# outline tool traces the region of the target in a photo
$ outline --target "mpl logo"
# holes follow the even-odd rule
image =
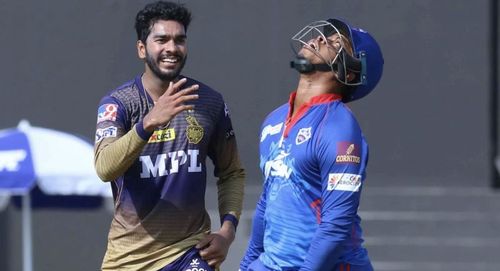
[[[26,159],[27,155],[26,151],[21,149],[18,150],[0,151],[0,171],[4,171],[5,170],[10,172],[14,172],[19,170],[20,166],[19,164]]]
[[[199,149],[188,149],[187,153],[183,150],[170,152],[162,154],[156,155],[153,162],[152,156],[148,155],[140,156],[139,159],[141,162],[142,170],[139,176],[144,179],[147,178],[164,176],[172,174],[178,173],[181,166],[187,163],[188,165],[187,171],[191,173],[194,172],[202,172],[202,166],[199,160]]]

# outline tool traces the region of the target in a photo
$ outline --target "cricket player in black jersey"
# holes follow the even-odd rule
[[[98,110],[95,147],[95,167],[100,178],[111,183],[115,205],[115,210],[109,233],[107,250],[102,265],[102,270],[212,270],[222,263],[234,238],[242,205],[245,172],[240,164],[237,147],[228,109],[221,94],[200,82],[180,74],[187,57],[187,29],[191,19],[190,12],[181,4],[159,1],[148,5],[137,14],[135,25],[138,37],[137,46],[139,58],[145,62],[145,72],[102,97]],[[210,233],[210,219],[205,208],[206,173],[206,160],[207,156],[213,161],[218,182],[218,198],[221,226],[219,230]]]

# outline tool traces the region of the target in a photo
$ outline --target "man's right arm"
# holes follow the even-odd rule
[[[97,174],[102,181],[111,181],[115,180],[124,174],[140,154],[150,135],[150,132],[146,132],[143,128],[143,124],[140,120],[136,125],[131,127],[129,116],[130,114],[123,103],[119,99],[109,96],[105,96],[100,102],[97,114],[97,119],[94,148],[94,163]]]
[[[142,121],[135,125],[132,129],[122,136],[111,142],[102,141],[96,142],[95,149],[95,161],[94,161],[97,174],[103,181],[112,181],[123,175],[125,172],[133,163],[137,159],[151,134],[143,129],[143,125]]]

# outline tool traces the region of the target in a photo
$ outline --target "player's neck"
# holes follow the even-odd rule
[[[150,72],[146,71],[142,76],[141,78],[143,86],[153,100],[153,101],[157,101],[158,98],[166,91],[168,87],[170,82],[167,82],[162,80]]]
[[[324,74],[319,74],[315,73],[310,75],[306,75],[302,74],[300,77],[294,102],[294,107],[293,111],[294,113],[303,105],[311,100],[311,98],[320,95],[334,92],[332,91],[338,87],[337,82],[330,76],[324,76]]]

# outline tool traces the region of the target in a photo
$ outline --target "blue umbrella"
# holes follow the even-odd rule
[[[32,271],[31,205],[29,193],[36,184],[47,195],[74,195],[111,196],[110,186],[100,181],[95,172],[93,165],[93,148],[92,144],[77,136],[56,130],[32,126],[24,120],[19,123],[17,128],[0,130],[0,193],[18,195],[22,195],[23,201],[22,215],[23,223],[23,271]]]

